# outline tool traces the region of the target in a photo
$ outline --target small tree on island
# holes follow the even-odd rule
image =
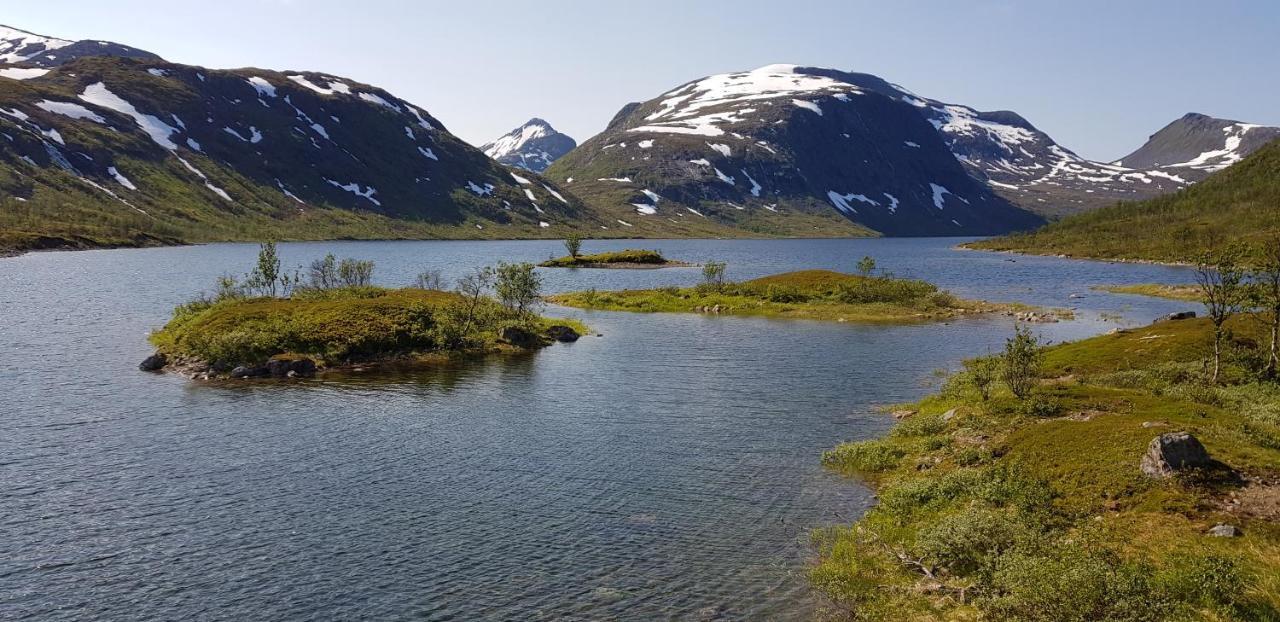
[[[313,261],[308,268],[309,286],[315,289],[329,289],[337,287],[339,283],[337,268],[337,260],[333,254],[328,254],[322,259]]]
[[[460,279],[457,284],[457,290],[463,300],[460,306],[461,318],[458,323],[459,328],[456,334],[451,334],[448,338],[451,346],[456,345],[462,341],[469,333],[477,314],[484,302],[486,293],[492,288],[494,280],[494,270],[489,267],[478,268]]]
[[[1025,399],[1031,392],[1036,380],[1040,374],[1043,356],[1039,340],[1029,329],[1018,325],[1015,329],[1015,334],[1007,340],[1001,360],[1002,365],[1001,378],[1017,399]]]
[[[578,233],[574,232],[567,235],[563,243],[566,250],[569,254],[570,258],[575,260],[578,258],[582,242],[582,236]]]
[[[281,262],[278,256],[275,241],[266,241],[261,244],[256,267],[246,276],[245,287],[250,290],[265,296],[275,297],[277,294],[281,271]]]
[[[496,281],[495,290],[499,300],[506,308],[519,316],[523,316],[533,308],[541,299],[541,278],[534,269],[534,265],[528,262],[516,263],[499,262],[496,272]]]
[[[722,291],[725,282],[726,262],[708,261],[703,266],[702,270],[703,284],[707,287],[716,291]]]
[[[1220,378],[1223,342],[1227,337],[1225,323],[1230,316],[1240,310],[1245,300],[1246,288],[1244,284],[1245,271],[1239,264],[1240,250],[1233,245],[1217,251],[1204,252],[1196,262],[1196,281],[1213,327],[1212,340],[1212,363],[1210,382],[1216,385]]]
[[[876,267],[876,263],[875,259],[869,256],[865,256],[857,262],[856,267],[859,274],[864,277],[869,277],[874,271]]]

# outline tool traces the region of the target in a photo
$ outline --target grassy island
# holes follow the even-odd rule
[[[1141,284],[1133,284],[1118,286],[1100,286],[1093,288],[1098,290],[1113,293],[1138,295],[1192,302],[1201,302],[1202,295],[1201,290],[1196,285]]]
[[[1262,318],[1238,315],[1229,319],[1231,360],[1216,383],[1207,372],[1213,326],[1207,319],[1172,321],[1043,349],[1025,330],[1009,341],[1004,354],[968,362],[936,395],[893,412],[900,420],[886,438],[843,444],[823,455],[828,468],[863,479],[876,488],[878,504],[854,525],[815,533],[823,557],[811,577],[838,615],[860,620],[1004,620],[1049,621],[1280,620],[1280,386],[1261,364],[1268,338]],[[1156,475],[1146,469],[1155,439],[1189,432],[1208,451],[1204,460]]]
[[[224,277],[217,294],[177,307],[170,322],[149,337],[157,352],[141,366],[150,372],[166,367],[200,378],[312,375],[316,370],[360,364],[425,362],[449,355],[538,349],[558,341],[572,341],[586,329],[578,322],[545,318],[531,312],[539,299],[540,284],[531,264],[499,264],[499,268],[478,270],[461,280],[456,291],[442,291],[438,273],[423,274],[416,285],[398,290],[370,285],[373,263],[353,260],[336,261],[331,255],[311,266],[309,280],[280,274],[273,244],[266,244],[257,269],[242,281]]]
[[[691,266],[688,263],[667,259],[659,251],[640,249],[629,249],[625,250],[587,255],[568,255],[540,263],[539,267],[570,268],[642,269],[653,269],[657,268]]]
[[[961,300],[927,282],[883,276],[857,275],[824,270],[808,270],[774,275],[738,283],[723,282],[723,265],[712,262],[703,273],[713,273],[696,287],[613,291],[609,292],[583,291],[551,296],[547,300],[561,305],[588,309],[645,312],[693,312],[861,322],[900,322],[951,318],[969,314],[1022,311],[1027,307]]]

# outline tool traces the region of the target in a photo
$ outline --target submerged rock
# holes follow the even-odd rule
[[[1163,433],[1151,441],[1141,461],[1140,470],[1149,477],[1167,478],[1181,471],[1210,466],[1212,461],[1204,447],[1197,438],[1187,432]]]
[[[139,369],[142,371],[158,371],[165,367],[168,363],[166,355],[159,353],[155,353],[145,358],[139,365]]]

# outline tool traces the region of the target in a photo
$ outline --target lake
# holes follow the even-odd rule
[[[893,423],[877,406],[917,399],[936,386],[935,369],[955,369],[962,359],[999,349],[1014,326],[1007,316],[908,326],[878,326],[679,314],[655,315],[548,309],[546,314],[581,318],[598,334],[528,355],[483,359],[390,376],[347,376],[306,382],[205,384],[137,371],[149,331],[162,326],[174,306],[211,287],[216,275],[248,271],[257,245],[221,244],[175,248],[28,254],[0,263],[0,619],[219,620],[805,620],[820,605],[805,584],[814,528],[852,522],[874,501],[865,487],[822,470],[819,454],[842,440],[875,437]],[[586,241],[585,253],[643,246],[684,261],[726,260],[731,280],[805,268],[852,269],[865,254],[896,275],[929,279],[959,295],[1077,309],[1078,320],[1035,327],[1049,341],[1080,338],[1190,307],[1184,303],[1092,292],[1091,285],[1190,281],[1186,268],[1028,257],[955,250],[958,239]],[[420,270],[441,269],[448,280],[499,259],[538,261],[563,252],[558,242],[342,242],[281,244],[285,266],[303,265],[328,253],[374,260],[379,284],[407,285]],[[697,267],[660,270],[543,270],[548,291],[688,285],[700,279]]]

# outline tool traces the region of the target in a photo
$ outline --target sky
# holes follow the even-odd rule
[[[647,0],[643,3],[601,0],[489,0],[397,2],[392,0],[208,0],[0,1],[0,24],[67,39],[106,39],[149,50],[171,61],[217,68],[246,67],[322,71],[379,86],[428,110],[456,135],[479,146],[538,116],[581,142],[600,131],[624,103],[651,99],[681,84],[707,75],[786,63],[872,73],[927,97],[986,110],[1015,110],[1062,145],[1089,159],[1111,161],[1131,152],[1161,127],[1188,112],[1280,126],[1280,2],[1148,0],[999,1],[723,0]]]

